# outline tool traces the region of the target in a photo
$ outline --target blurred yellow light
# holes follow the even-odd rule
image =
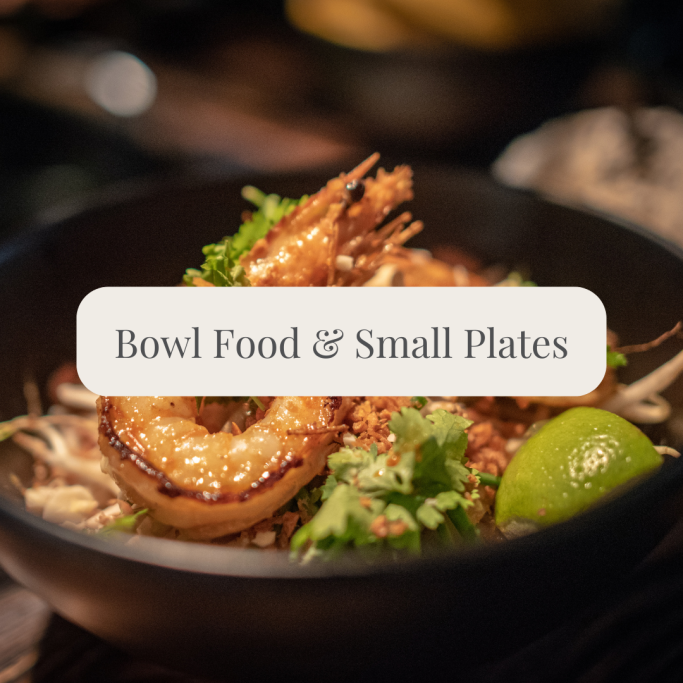
[[[321,37],[331,42],[358,49],[377,51],[386,51],[423,41],[421,32],[412,28],[405,20],[366,0],[286,0],[286,10],[290,21],[301,30]]]
[[[494,50],[555,41],[574,35],[588,34],[604,25],[611,12],[622,0],[287,0],[287,11],[291,21],[301,29],[335,43],[361,49],[384,51],[426,42],[441,42],[445,39],[465,45]]]

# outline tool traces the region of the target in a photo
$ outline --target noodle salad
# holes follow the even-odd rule
[[[352,548],[371,556],[377,552],[401,554],[513,537],[569,518],[598,503],[604,495],[656,470],[664,458],[679,455],[672,448],[654,445],[634,424],[666,421],[671,408],[660,394],[683,371],[683,352],[628,387],[617,382],[617,371],[632,353],[642,352],[680,335],[680,324],[654,341],[633,347],[619,347],[616,335],[607,330],[605,376],[596,390],[582,397],[267,397],[96,397],[78,382],[75,368],[61,368],[54,378],[53,404],[44,416],[36,405],[27,414],[0,424],[0,440],[12,439],[34,457],[32,486],[20,487],[28,510],[47,520],[84,533],[107,535],[122,532],[128,544],[145,535],[233,547],[289,550],[294,560],[333,557]],[[318,193],[291,200],[247,186],[242,195],[256,208],[245,212],[237,234],[203,248],[204,263],[183,275],[183,286],[534,286],[515,272],[497,282],[453,249],[439,259],[404,244],[424,226],[406,211],[387,222],[388,214],[412,197],[412,171],[407,165],[367,175],[379,157],[375,154],[353,170],[329,181]]]

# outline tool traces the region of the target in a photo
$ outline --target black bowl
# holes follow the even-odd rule
[[[0,561],[10,575],[46,599],[62,615],[111,642],[171,665],[225,677],[276,672],[344,677],[353,674],[447,675],[452,680],[475,664],[506,656],[614,593],[674,525],[683,491],[683,463],[674,462],[623,495],[568,522],[516,541],[417,560],[369,565],[353,561],[295,567],[280,553],[242,551],[144,538],[134,547],[73,533],[25,513],[9,480],[10,471],[28,478],[31,461],[5,442],[0,463]],[[243,204],[238,191],[243,183],[234,180],[194,186],[156,188],[136,196],[85,209],[53,224],[39,227],[0,251],[0,296],[4,326],[0,342],[0,418],[25,412],[22,384],[29,374],[43,387],[50,371],[75,357],[75,314],[82,297],[101,285],[174,285],[186,267],[200,262],[200,247],[225,235],[238,223]],[[625,227],[498,186],[486,177],[468,172],[434,168],[416,169],[415,196],[411,209],[427,226],[417,245],[457,244],[487,262],[527,267],[540,285],[583,285],[599,295],[607,308],[609,325],[628,343],[654,338],[683,316],[683,253],[633,227]],[[318,189],[326,177],[260,178],[262,188],[292,197]],[[680,382],[666,394],[675,406],[675,419],[656,435],[674,445],[683,441],[675,430],[683,405]],[[634,358],[625,376],[633,378],[650,370],[673,351],[659,349]]]

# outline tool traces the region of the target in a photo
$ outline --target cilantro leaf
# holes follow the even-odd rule
[[[332,493],[309,523],[301,527],[292,537],[291,548],[294,556],[298,555],[298,550],[310,541],[313,552],[307,553],[306,560],[318,554],[315,550],[326,550],[328,555],[340,551],[349,544],[359,547],[379,542],[377,536],[369,530],[373,520],[385,509],[385,503],[380,500],[374,500],[367,506],[361,500],[360,492],[354,487],[343,483],[336,486]]]
[[[186,286],[196,286],[194,278],[199,278],[217,287],[251,286],[243,268],[231,254],[232,237],[226,237],[218,243],[206,245],[202,250],[206,259],[199,269],[188,269],[182,280]]]
[[[343,448],[338,452],[330,455],[328,459],[328,466],[334,473],[335,479],[357,487],[365,493],[376,493],[382,491],[395,491],[403,493],[410,493],[411,489],[410,481],[412,476],[412,460],[408,458],[399,460],[395,465],[388,465],[389,454],[378,455],[376,446],[374,443],[369,451],[359,448]]]
[[[388,504],[384,511],[387,522],[387,540],[388,544],[398,550],[405,549],[416,553],[420,551],[420,528],[417,522],[408,510],[402,506],[394,504]]]
[[[416,517],[418,521],[428,528],[434,530],[438,528],[438,526],[444,522],[444,515],[427,501],[434,499],[429,499],[419,507],[416,513]]]
[[[413,487],[426,497],[432,497],[442,491],[450,489],[452,483],[450,474],[447,468],[444,452],[433,437],[429,437],[420,447],[413,474]]]
[[[323,496],[323,487],[312,489],[303,486],[295,496],[296,505],[304,522],[315,516],[319,509],[321,499]]]
[[[337,481],[353,485],[358,472],[362,469],[371,465],[377,454],[377,449],[374,445],[369,452],[361,448],[343,448],[328,457],[328,467],[332,470]]]
[[[390,431],[397,437],[393,449],[399,453],[402,453],[415,450],[418,446],[426,441],[432,434],[432,423],[425,418],[423,418],[418,410],[413,408],[402,408],[400,412],[393,413],[392,417],[388,424]]]
[[[258,240],[266,236],[270,229],[284,217],[308,200],[308,194],[298,199],[282,198],[276,194],[267,195],[253,186],[245,186],[242,190],[242,197],[257,207],[257,211],[253,212],[250,219],[241,225],[238,231],[232,240],[230,254],[232,258],[236,260],[242,255],[250,251]]]
[[[334,475],[329,475],[326,480],[324,484],[320,488],[321,496],[321,500],[324,501],[330,497],[337,486],[338,482],[339,483]]]
[[[442,491],[452,489],[458,491],[463,491],[469,472],[462,462],[467,444],[467,436],[464,430],[473,423],[458,415],[454,415],[444,410],[438,410],[424,419],[416,409],[403,408],[400,413],[395,413],[389,423],[390,430],[396,434],[395,450],[404,453],[419,450],[419,455],[416,459],[412,481],[414,488],[428,498]]]
[[[466,508],[472,505],[472,502],[464,498],[465,497],[455,491],[447,491],[439,493],[435,498],[430,498],[425,501],[416,512],[417,519],[428,528],[435,530],[445,519],[442,513],[454,509],[459,506]],[[473,492],[472,498],[476,497]]]
[[[459,415],[454,415],[444,410],[435,410],[437,411],[426,417],[433,425],[433,435],[439,446],[446,449],[448,458],[462,460],[467,446],[467,436],[464,430],[474,423]]]
[[[305,548],[304,561],[316,557],[327,557],[349,547],[378,547],[384,544],[397,550],[420,551],[422,529],[443,530],[442,536],[451,537],[447,526],[455,530],[450,516],[459,510],[456,520],[468,539],[476,537],[465,524],[467,516],[465,511],[479,495],[475,489],[466,495],[466,485],[471,481],[472,473],[464,464],[467,436],[465,431],[472,423],[460,416],[439,410],[424,418],[416,408],[403,408],[392,416],[388,426],[396,437],[392,450],[379,455],[375,444],[368,450],[360,448],[344,448],[328,457],[328,466],[332,472],[322,488],[322,505],[316,516],[299,530],[292,540],[292,555],[297,558]]]
[[[612,351],[610,345],[607,345],[606,363],[608,367],[615,369],[619,367],[626,366],[628,363],[627,357],[623,353]]]

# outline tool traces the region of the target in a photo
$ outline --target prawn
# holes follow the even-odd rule
[[[399,166],[391,173],[379,168],[376,178],[362,176],[378,161],[379,155],[374,154],[350,172],[331,180],[317,193],[274,226],[240,261],[252,286],[359,286],[369,280],[388,257],[424,226],[419,220],[406,225],[413,217],[406,211],[384,226],[376,230],[389,213],[404,201],[412,199],[412,172],[409,166]]]
[[[207,540],[240,531],[273,514],[324,468],[327,455],[338,447],[332,440],[346,427],[341,425],[350,407],[349,400],[336,397],[275,397],[264,417],[241,433],[211,432],[200,423],[195,397],[100,397],[97,402],[99,422],[99,445],[104,456],[102,465],[131,501],[148,508],[154,519],[182,530],[187,538]],[[404,242],[423,228],[407,211],[383,227],[376,229],[399,203],[412,198],[412,171],[404,165],[389,173],[379,168],[376,178],[362,178],[380,157],[376,153],[350,172],[334,179],[271,229],[240,261],[252,286],[359,286],[370,280],[389,255],[396,253]]]
[[[325,467],[327,455],[338,447],[333,441],[350,406],[349,400],[336,397],[279,397],[274,399],[264,418],[242,433],[210,432],[199,423],[195,397],[100,397],[97,403],[99,418],[99,445],[104,456],[103,467],[132,502],[148,508],[156,520],[182,530],[188,539],[207,540],[242,530],[271,515]]]

